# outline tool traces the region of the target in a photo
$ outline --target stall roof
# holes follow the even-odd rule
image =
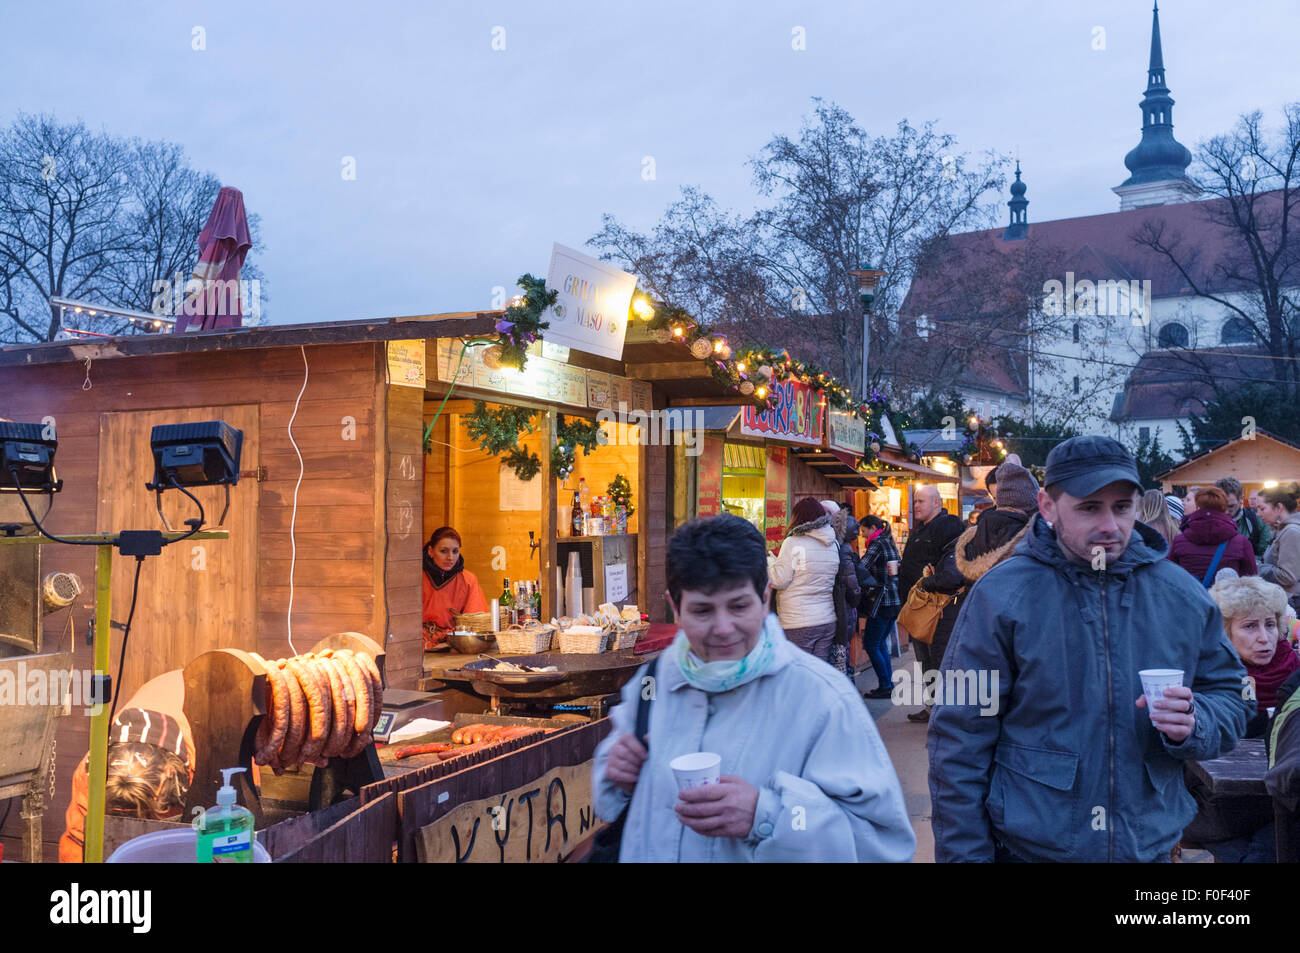
[[[905,440],[910,444],[914,443],[919,447],[923,455],[929,455],[949,453],[955,453],[960,450],[964,443],[966,438],[964,430],[957,432],[951,437],[944,437],[944,429],[913,429],[904,431]]]
[[[1252,449],[1263,444],[1254,443],[1259,437],[1272,442],[1283,455],[1291,455],[1300,450],[1300,445],[1263,429],[1257,429],[1247,435],[1241,436],[1210,449],[1199,452],[1166,471],[1155,475],[1155,479],[1163,483],[1181,483],[1180,476],[1194,464],[1208,463],[1209,458],[1234,455],[1247,445]],[[1235,475],[1244,482],[1253,481],[1254,477],[1249,474],[1243,475],[1234,468],[1226,469],[1223,475]]]
[[[495,333],[494,326],[502,312],[463,312],[437,315],[425,315],[377,319],[250,327],[219,331],[128,335],[80,340],[64,340],[26,345],[11,345],[0,348],[0,366],[51,364],[96,359],[210,351],[428,338],[470,336]]]
[[[876,484],[856,468],[856,460],[851,454],[833,449],[791,445],[790,452],[813,469],[829,479],[844,487],[876,488]]]
[[[901,478],[920,481],[960,483],[959,477],[946,474],[921,464],[911,462],[895,452],[885,449],[879,455],[880,462],[903,471],[904,473],[891,472],[883,469],[870,469],[861,471],[865,476]]]
[[[84,360],[211,351],[380,341],[467,337],[492,334],[504,311],[496,310],[253,327],[205,332],[147,334],[48,342],[0,347],[0,367],[66,363]],[[572,350],[569,364],[654,383],[668,399],[669,406],[715,406],[725,403],[737,411],[743,404],[763,405],[757,397],[744,397],[713,379],[707,359],[695,358],[686,344],[674,341],[663,343],[654,340],[641,322],[628,327],[622,360],[614,360]]]

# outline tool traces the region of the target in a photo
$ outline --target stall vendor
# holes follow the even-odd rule
[[[464,568],[464,560],[461,552],[462,540],[456,530],[448,525],[436,529],[423,551],[423,610],[424,648],[429,651],[445,640],[454,627],[453,613],[489,612],[483,592],[475,576]]]
[[[109,731],[105,801],[106,812],[152,819],[180,819],[195,766],[193,741],[188,721],[183,712],[184,688],[183,670],[175,669],[148,681],[136,692],[114,718]],[[59,861],[78,864],[83,861],[85,821],[88,808],[88,754],[79,764],[72,778],[72,796],[65,815],[66,828],[59,842]]]

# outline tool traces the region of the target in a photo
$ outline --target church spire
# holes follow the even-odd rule
[[[1021,179],[1020,159],[1016,158],[1015,179],[1010,188],[1012,197],[1008,204],[1010,208],[1010,219],[1008,227],[1004,232],[1003,239],[1008,241],[1027,238],[1028,225],[1027,220],[1027,211],[1028,200],[1024,197],[1027,187]]]
[[[1183,201],[1198,197],[1200,191],[1187,176],[1186,171],[1192,160],[1190,151],[1173,137],[1172,100],[1166,81],[1157,4],[1153,9],[1153,15],[1147,87],[1140,105],[1143,118],[1141,142],[1125,156],[1124,162],[1131,174],[1115,191],[1121,195],[1121,209]]]

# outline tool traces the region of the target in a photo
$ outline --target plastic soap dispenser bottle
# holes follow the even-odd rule
[[[217,794],[217,806],[209,809],[198,820],[197,863],[253,863],[254,814],[236,803],[236,792],[230,781],[231,775],[247,769],[238,767],[222,769],[223,783]]]

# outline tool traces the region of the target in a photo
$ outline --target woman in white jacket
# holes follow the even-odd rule
[[[833,589],[840,563],[839,553],[831,518],[815,498],[806,497],[795,504],[791,526],[777,556],[769,558],[769,579],[773,590],[779,591],[777,615],[788,640],[818,658],[827,660],[836,629]]]

